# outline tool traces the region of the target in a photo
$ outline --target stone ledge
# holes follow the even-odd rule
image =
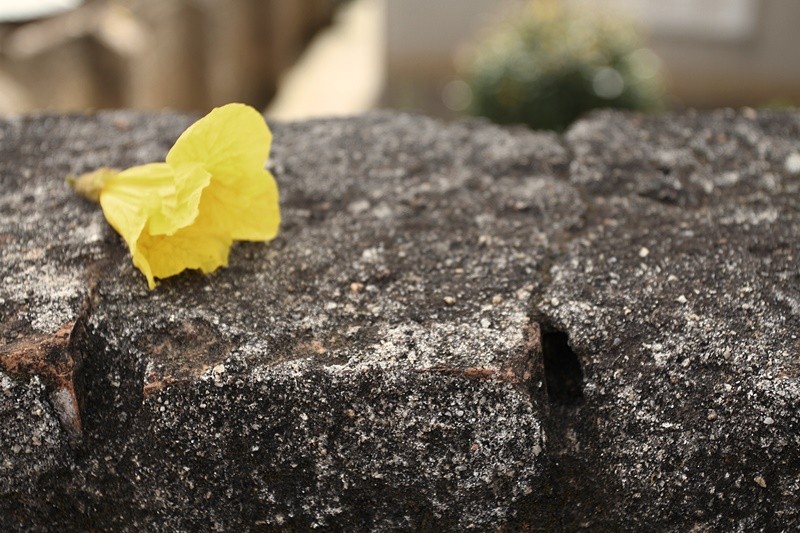
[[[652,528],[669,521],[676,528],[789,529],[798,523],[798,381],[800,180],[784,163],[800,149],[800,114],[721,111],[650,119],[620,114],[598,114],[578,124],[564,137],[466,122],[445,125],[428,119],[384,113],[349,119],[274,125],[275,144],[270,164],[281,187],[285,223],[280,238],[270,244],[239,244],[232,252],[230,268],[206,277],[185,273],[150,292],[97,207],[83,202],[62,185],[63,176],[104,165],[125,166],[161,159],[190,117],[119,112],[85,116],[19,118],[0,123],[0,209],[3,285],[0,289],[0,365],[4,393],[0,400],[0,507],[19,529],[266,528],[450,529],[502,527],[511,529]]]

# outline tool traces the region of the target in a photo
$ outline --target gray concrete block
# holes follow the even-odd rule
[[[62,182],[64,176],[105,165],[123,167],[160,159],[191,118],[182,115],[125,113],[17,119],[0,123],[0,273],[0,363],[4,390],[0,443],[36,438],[47,445],[18,464],[6,445],[0,448],[0,466],[10,464],[14,475],[1,486],[0,507],[12,529],[191,530],[268,529],[638,529],[787,530],[798,524],[798,275],[799,181],[784,162],[800,149],[797,113],[719,112],[648,118],[600,113],[578,124],[564,137],[472,122],[448,123],[384,112],[348,119],[273,125],[275,144],[269,165],[280,185],[284,222],[280,237],[271,243],[240,243],[233,248],[228,268],[207,276],[186,272],[149,291],[118,236],[105,223],[98,207],[78,198]]]

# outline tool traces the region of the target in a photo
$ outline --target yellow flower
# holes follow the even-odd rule
[[[77,191],[92,199],[99,199],[106,219],[127,243],[135,265],[146,275],[150,289],[156,288],[155,278],[165,278],[189,269],[198,269],[207,274],[222,266],[227,266],[229,249],[234,240],[268,241],[276,236],[280,222],[277,186],[273,177],[264,167],[269,154],[271,134],[261,115],[251,107],[241,104],[229,104],[215,109],[187,129],[178,139],[163,163],[152,163],[120,171],[104,168],[69,181]]]

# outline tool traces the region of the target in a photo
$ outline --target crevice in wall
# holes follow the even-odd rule
[[[544,372],[545,376],[547,395],[551,404],[568,406],[579,405],[583,403],[583,372],[579,358],[572,350],[569,345],[568,335],[563,332],[542,326],[541,340]]]

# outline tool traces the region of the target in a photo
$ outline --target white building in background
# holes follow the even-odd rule
[[[581,9],[618,10],[621,16],[629,17],[641,26],[650,39],[650,45],[664,66],[670,93],[679,105],[706,107],[800,103],[800,0],[563,0]],[[468,45],[475,40],[485,26],[498,18],[499,13],[525,1],[517,0],[386,0],[386,79],[384,103],[389,106],[426,109],[430,112],[447,114],[445,100],[451,99],[457,63]]]
[[[667,71],[671,91],[679,101],[691,106],[756,105],[783,103],[800,104],[800,0],[603,0],[631,14],[649,30],[652,48],[662,60]]]
[[[389,107],[398,107],[410,109],[423,109],[432,114],[447,114],[460,109],[448,109],[447,101],[457,75],[458,63],[468,55],[469,47],[482,32],[496,22],[508,11],[524,4],[524,0],[384,0],[386,4],[386,38],[385,89],[382,102]]]
[[[87,4],[84,11],[100,10],[103,16],[85,17],[85,35],[64,21],[76,22],[68,13],[54,14],[77,7],[83,0],[0,0],[0,113],[43,107],[74,109],[109,106],[198,108],[242,97],[244,86],[254,95],[264,91],[302,48],[304,16],[329,15],[336,0],[148,0]],[[321,35],[294,71],[287,76],[271,109],[282,118],[358,113],[379,105],[447,115],[464,106],[468,88],[456,81],[456,65],[485,29],[509,10],[529,0],[353,0],[340,12],[335,25]],[[636,20],[650,36],[650,45],[665,67],[669,89],[677,104],[703,107],[800,103],[800,0],[561,0],[585,9],[618,10],[621,15]],[[176,11],[179,16],[135,17],[132,6],[153,6],[162,11]],[[214,41],[203,49],[208,57],[198,63],[199,53],[187,44],[201,36]],[[206,22],[202,32],[195,27],[200,18]],[[85,61],[86,50],[100,57]],[[41,23],[20,24],[43,16]],[[133,38],[146,31],[147,39]]]

